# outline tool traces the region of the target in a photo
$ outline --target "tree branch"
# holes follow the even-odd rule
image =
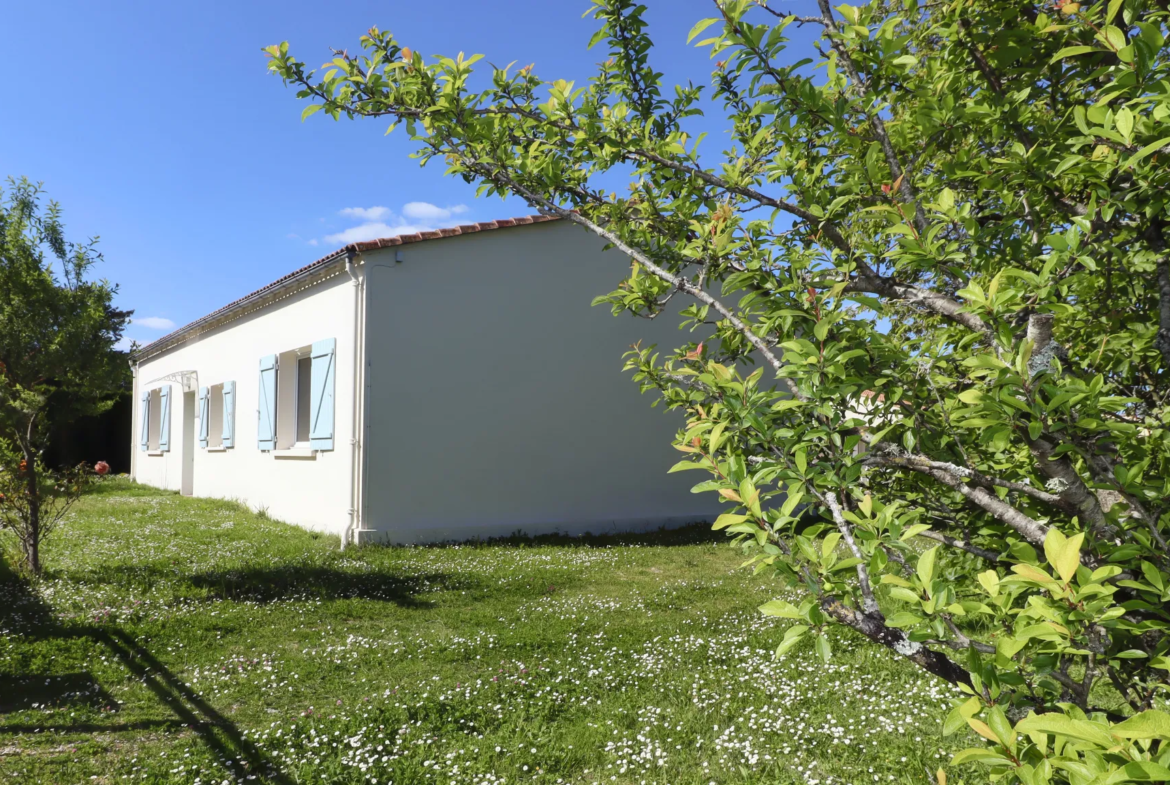
[[[972,684],[967,671],[943,654],[935,651],[920,643],[912,641],[900,630],[887,626],[881,616],[863,613],[844,605],[838,598],[831,596],[822,596],[819,603],[822,610],[830,617],[864,635],[871,640],[896,652],[924,670],[953,684]]]
[[[994,563],[999,562],[999,555],[993,552],[973,545],[965,541],[957,539],[945,534],[931,530],[920,532],[917,536],[933,540],[957,549],[962,550]]]
[[[844,541],[851,552],[859,561],[855,568],[858,576],[860,589],[863,599],[863,610],[868,615],[881,614],[879,606],[873,594],[866,564],[867,560],[857,545],[852,535],[852,529],[844,518],[840,504],[835,492],[824,493],[824,500],[831,512],[834,522]]]
[[[1060,496],[1038,489],[1026,484],[985,475],[967,467],[960,466],[952,463],[929,460],[923,456],[905,456],[873,455],[864,461],[867,465],[899,467],[914,469],[921,467],[941,470],[962,478],[970,479],[973,484],[983,487],[1001,487],[1021,493],[1045,503],[1061,507],[1063,501]]]

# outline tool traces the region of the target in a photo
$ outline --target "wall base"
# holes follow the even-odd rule
[[[530,537],[553,534],[576,537],[588,534],[601,535],[648,532],[663,528],[671,529],[699,523],[712,523],[716,516],[691,515],[528,525],[502,524],[471,526],[445,526],[440,524],[427,528],[362,529],[355,531],[355,543],[360,544],[375,543],[397,545],[416,545],[446,542],[466,542],[513,536]]]

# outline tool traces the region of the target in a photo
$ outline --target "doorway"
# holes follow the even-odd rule
[[[193,496],[193,476],[195,449],[195,417],[196,395],[195,391],[185,391],[183,397],[182,465],[181,496]]]

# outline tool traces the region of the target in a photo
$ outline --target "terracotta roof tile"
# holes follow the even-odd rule
[[[556,216],[532,215],[514,218],[460,225],[459,226],[352,243],[312,262],[241,298],[144,346],[132,355],[136,359],[159,352],[179,342],[186,334],[239,308],[246,303],[262,296],[291,280],[314,272],[342,259],[345,255],[472,233],[559,220]]]

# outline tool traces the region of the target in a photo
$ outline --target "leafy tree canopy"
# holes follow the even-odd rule
[[[361,54],[338,51],[319,73],[307,70],[283,44],[266,49],[272,69],[330,117],[379,117],[405,125],[423,162],[436,158],[487,194],[512,194],[595,233],[634,260],[631,275],[603,300],[617,311],[649,316],[688,298],[682,321],[703,340],[668,349],[638,348],[627,359],[638,381],[688,417],[675,445],[685,456],[675,470],[700,469],[711,475],[695,489],[719,493],[732,509],[716,523],[744,547],[756,568],[800,589],[803,600],[768,602],[762,611],[795,620],[778,649],[832,654],[826,628],[843,624],[967,692],[946,729],[970,727],[989,741],[956,761],[981,760],[1010,781],[1117,782],[1170,776],[1170,717],[1166,713],[1170,607],[1170,218],[1170,14],[1165,0],[1102,0],[1096,3],[886,0],[834,8],[819,0],[816,15],[800,17],[758,1],[724,0],[690,34],[716,59],[711,88],[663,84],[641,7],[630,0],[594,0],[592,10],[608,58],[587,84],[543,80],[531,68],[492,68],[486,89],[471,74],[479,56],[426,59],[378,28],[361,37]],[[725,141],[690,133],[696,115],[715,107],[726,124]],[[791,30],[811,24],[819,33],[807,51],[788,51]],[[630,182],[620,195],[603,186],[617,176]]]
[[[94,240],[79,245],[66,240],[59,206],[53,202],[42,208],[40,186],[25,180],[10,180],[7,194],[0,193],[0,529],[9,528],[16,533],[25,567],[39,573],[39,542],[79,492],[83,471],[72,470],[61,477],[40,463],[49,426],[107,410],[124,389],[129,372],[125,354],[114,349],[131,314],[112,305],[117,288],[107,282],[86,280],[90,268],[101,259]]]

